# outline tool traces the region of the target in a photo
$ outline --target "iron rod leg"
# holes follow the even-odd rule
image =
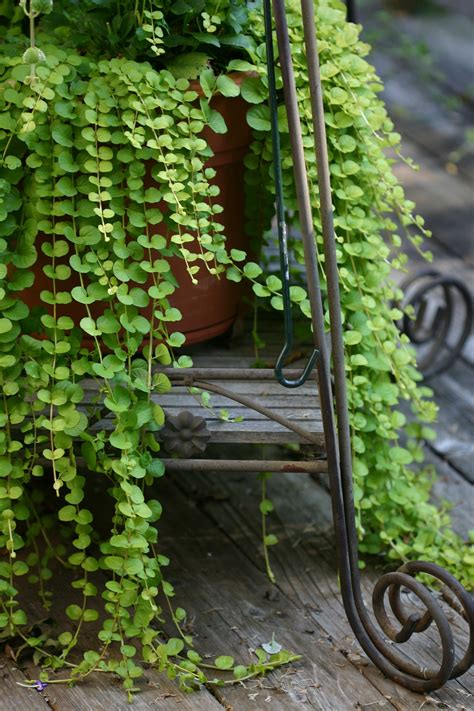
[[[346,0],[347,15],[346,15],[348,23],[349,22],[354,23],[358,22],[357,21],[356,0]]]
[[[358,640],[366,653],[385,674],[401,684],[418,692],[426,692],[439,688],[449,679],[464,673],[471,666],[474,655],[474,602],[456,579],[437,565],[421,562],[406,563],[397,572],[384,575],[374,587],[373,608],[383,635],[373,623],[363,602],[360,583],[352,479],[352,458],[344,362],[344,353],[330,182],[314,14],[313,0],[301,0],[317,162],[330,319],[337,422],[336,431],[328,356],[324,335],[323,305],[318,272],[312,213],[306,173],[296,91],[284,0],[273,0],[274,12],[294,166],[295,180],[308,281],[308,291],[315,344],[321,354],[318,363],[318,377],[336,536],[337,553],[343,599],[348,618]],[[459,600],[470,624],[471,638],[468,650],[460,662],[455,665],[454,644],[449,620],[431,593],[412,576],[423,571],[445,584]],[[415,632],[423,632],[434,620],[441,638],[442,660],[438,669],[420,669],[386,641],[386,637],[397,643],[405,642]],[[409,615],[403,608],[400,595],[401,587],[409,588],[423,604],[426,610],[423,615]],[[401,628],[394,626],[385,609],[385,593]]]

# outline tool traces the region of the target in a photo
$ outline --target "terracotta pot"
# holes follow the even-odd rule
[[[235,248],[249,253],[249,241],[245,232],[244,157],[248,150],[251,139],[251,130],[246,121],[246,112],[249,106],[241,97],[229,98],[216,95],[211,105],[223,115],[228,129],[227,134],[216,134],[209,129],[204,129],[203,136],[211,147],[215,155],[206,164],[216,170],[216,178],[212,181],[220,187],[219,202],[224,209],[218,218],[225,228],[226,242],[228,250]],[[174,259],[172,266],[173,273],[179,282],[179,287],[170,299],[173,305],[181,311],[183,318],[175,327],[185,334],[188,344],[198,343],[224,333],[231,327],[237,316],[243,293],[242,285],[228,280],[223,275],[219,280],[202,268],[197,276],[199,284],[193,285],[182,260]]]
[[[224,210],[217,218],[225,227],[226,243],[229,250],[234,248],[249,251],[248,239],[244,231],[244,168],[243,161],[251,140],[251,131],[246,121],[247,104],[240,96],[231,98],[216,95],[210,104],[223,115],[228,131],[224,134],[217,134],[206,127],[202,134],[212,148],[214,155],[205,165],[215,168],[216,175],[213,181],[220,189],[219,201]],[[172,271],[180,286],[170,298],[171,304],[182,312],[182,320],[169,326],[171,332],[178,330],[186,335],[186,344],[193,344],[207,340],[224,333],[231,327],[238,313],[243,291],[242,285],[228,280],[223,275],[218,279],[202,268],[197,276],[199,284],[193,284],[182,259],[172,258]],[[20,297],[31,308],[40,306],[39,294],[43,290],[51,290],[51,282],[44,274],[43,267],[51,262],[38,248],[38,259],[33,268],[35,272],[35,284],[21,293]],[[87,315],[84,305],[74,302],[57,308],[58,315],[69,315],[76,325]],[[80,284],[77,275],[73,274],[69,280],[61,282],[61,290],[69,290]],[[96,318],[101,314],[100,304],[92,304],[92,315]],[[143,310],[143,315],[149,318],[151,314],[151,306]],[[91,342],[86,338],[82,344],[91,348]],[[148,284],[136,285],[145,288],[152,285],[151,279]],[[135,284],[129,283],[131,289]]]

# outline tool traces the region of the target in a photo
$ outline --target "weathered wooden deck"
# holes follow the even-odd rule
[[[162,547],[171,559],[169,578],[175,586],[179,605],[186,608],[198,650],[213,655],[227,653],[249,661],[249,650],[272,638],[303,655],[301,662],[258,681],[214,691],[205,689],[192,696],[183,695],[174,683],[150,670],[132,708],[202,711],[225,709],[247,710],[316,708],[325,711],[379,708],[412,711],[420,709],[474,709],[473,674],[448,684],[442,691],[426,696],[411,693],[385,679],[361,653],[344,615],[338,588],[329,498],[325,484],[303,474],[275,474],[267,485],[276,510],[268,524],[281,542],[270,551],[278,585],[272,587],[265,576],[260,540],[258,479],[251,473],[175,475],[160,481],[158,493],[165,512],[160,526]],[[383,36],[374,60],[387,80],[386,97],[405,142],[405,152],[422,164],[419,174],[402,167],[399,173],[434,234],[432,248],[440,267],[463,277],[472,289],[473,259],[471,248],[473,221],[472,178],[474,174],[474,154],[468,154],[455,166],[449,154],[461,144],[463,131],[472,121],[472,98],[466,90],[466,71],[472,83],[472,7],[469,1],[436,0],[439,7],[452,7],[451,14],[411,17],[396,13],[392,18],[392,35],[423,39],[433,49],[435,60],[446,66],[435,86],[393,52],[383,51]],[[427,447],[427,459],[437,466],[440,476],[433,493],[454,502],[454,526],[464,534],[473,519],[474,447],[473,338],[450,371],[430,383],[441,409],[436,440]],[[129,708],[120,685],[100,674],[73,689],[50,685],[42,694],[18,686],[16,682],[34,677],[34,671],[4,655],[0,660],[0,711],[29,709],[63,711],[120,711]],[[379,0],[363,4],[368,27],[374,27]],[[367,599],[377,572],[368,570],[363,576]],[[427,658],[436,656],[437,643],[434,637],[425,647]]]

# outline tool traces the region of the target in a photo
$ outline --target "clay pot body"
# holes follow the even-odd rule
[[[244,168],[243,159],[248,150],[251,139],[251,131],[246,122],[246,113],[248,106],[240,97],[230,98],[216,96],[211,104],[224,116],[228,131],[224,134],[216,134],[209,129],[204,130],[203,135],[215,154],[207,163],[217,171],[214,181],[220,188],[219,202],[224,211],[218,216],[225,229],[227,249],[239,249],[249,253],[249,241],[245,234],[245,215]],[[224,333],[231,327],[237,316],[243,293],[242,285],[228,280],[223,275],[218,279],[202,267],[197,277],[198,284],[193,285],[185,267],[184,261],[175,259],[172,265],[173,272],[179,283],[179,287],[171,298],[172,304],[180,310],[183,317],[176,327],[186,335],[186,343],[191,344],[204,341]]]
[[[222,114],[229,130],[224,134],[216,134],[208,128],[204,128],[203,135],[215,154],[205,165],[216,169],[216,175],[212,182],[218,185],[220,190],[219,201],[224,211],[216,217],[224,226],[227,248],[248,251],[248,240],[245,235],[244,200],[244,166],[243,161],[251,140],[251,131],[246,121],[246,113],[248,106],[241,97],[230,98],[217,95],[212,99],[211,106]],[[183,320],[169,324],[170,333],[177,330],[185,334],[187,344],[199,343],[224,333],[231,327],[238,313],[243,291],[241,284],[227,280],[223,274],[219,279],[202,267],[197,277],[199,283],[193,284],[183,261],[178,258],[172,258],[172,271],[180,286],[170,298],[171,305],[179,309]],[[51,283],[42,268],[51,261],[38,248],[38,259],[34,266],[35,278],[33,286],[20,293],[20,298],[31,308],[42,305],[39,295],[42,290],[51,290]],[[58,306],[57,315],[69,315],[77,326],[81,319],[87,315],[84,304],[73,302],[65,306]],[[78,274],[73,274],[69,280],[61,282],[61,290],[70,290],[80,284]],[[100,304],[93,304],[91,310],[96,319],[101,313]],[[143,309],[143,315],[150,319],[152,306]],[[129,287],[138,286],[146,289],[151,283],[138,285],[129,283]],[[90,347],[91,341],[85,337],[83,344]],[[160,231],[161,226],[156,226],[155,230]]]

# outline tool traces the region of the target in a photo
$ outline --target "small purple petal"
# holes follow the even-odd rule
[[[38,692],[42,692],[47,686],[48,684],[40,680],[36,680],[34,686],[34,687]]]

